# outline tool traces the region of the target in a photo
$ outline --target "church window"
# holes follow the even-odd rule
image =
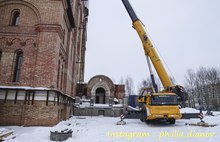
[[[20,12],[17,10],[12,13],[11,26],[18,26],[20,22]]]
[[[22,62],[23,56],[23,52],[22,51],[18,51],[16,54],[15,64],[14,69],[13,82],[19,82],[21,69]]]

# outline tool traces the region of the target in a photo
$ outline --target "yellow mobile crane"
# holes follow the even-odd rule
[[[147,88],[143,88],[139,96],[138,102],[139,101],[142,105],[142,111],[141,120],[143,121],[158,120],[165,120],[169,122],[171,123],[169,124],[175,124],[175,120],[181,118],[182,116],[179,109],[179,103],[180,101],[184,101],[185,96],[184,93],[184,88],[183,87],[178,85],[174,86],[167,73],[159,57],[145,31],[141,22],[136,15],[133,9],[128,0],[122,0],[123,3],[132,21],[134,29],[136,30],[142,42],[145,54],[147,59],[152,81],[153,87],[152,89]],[[149,57],[151,61],[163,85],[164,89],[163,91],[158,92],[157,86],[154,80],[153,74],[150,65]]]

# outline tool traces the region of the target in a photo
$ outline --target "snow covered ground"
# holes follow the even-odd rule
[[[0,129],[13,129],[16,136],[17,137],[8,141],[11,142],[50,142],[50,131],[57,131],[63,130],[68,128],[73,130],[73,137],[66,140],[65,142],[147,142],[145,141],[154,142],[160,141],[163,142],[181,142],[185,141],[190,142],[220,142],[220,112],[214,112],[214,116],[205,116],[204,121],[210,124],[217,124],[218,126],[213,127],[209,127],[189,126],[184,123],[194,123],[201,121],[198,119],[191,119],[189,120],[185,119],[177,120],[175,125],[171,125],[167,123],[163,123],[155,124],[157,123],[148,124],[144,123],[137,119],[126,119],[126,125],[115,125],[120,119],[118,118],[98,116],[100,117],[82,116],[74,116],[68,120],[61,122],[57,125],[53,127],[20,127],[16,126],[4,127],[0,127]],[[191,112],[196,110],[187,108],[184,112],[188,111]]]

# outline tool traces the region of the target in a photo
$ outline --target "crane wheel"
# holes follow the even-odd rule
[[[175,119],[171,119],[169,120],[170,124],[175,124]]]
[[[146,110],[142,110],[142,117],[139,119],[143,122],[146,122],[147,121],[146,117],[147,118]]]

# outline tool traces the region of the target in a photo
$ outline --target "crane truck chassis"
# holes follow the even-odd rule
[[[132,113],[139,117],[141,121],[164,120],[168,121],[171,124],[175,124],[176,119],[181,119],[182,115],[180,112],[179,106],[180,102],[184,102],[186,99],[186,95],[182,86],[177,85],[175,86],[170,79],[158,55],[146,33],[141,22],[136,15],[136,14],[133,9],[128,0],[121,0],[124,5],[132,21],[133,27],[135,29],[139,36],[142,42],[144,51],[147,59],[148,60],[150,59],[163,85],[164,89],[163,91],[158,92],[157,86],[154,81],[153,75],[151,69],[150,70],[153,87],[154,88],[143,88],[138,98],[138,102],[141,103],[141,109],[139,110],[134,110],[136,109],[131,110],[127,109],[127,114]],[[148,62],[148,66],[150,66],[149,64]]]

